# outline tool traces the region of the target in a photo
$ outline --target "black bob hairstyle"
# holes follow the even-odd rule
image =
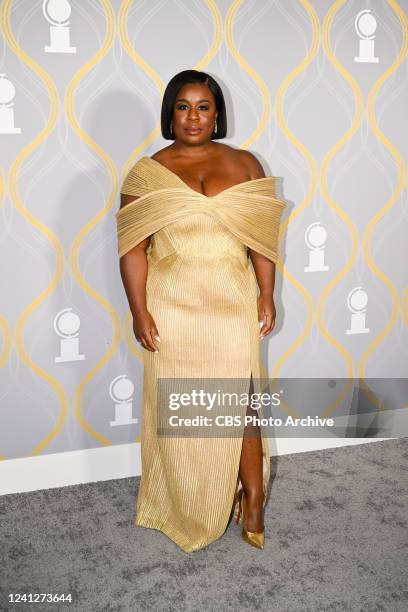
[[[225,101],[221,88],[214,78],[204,72],[193,70],[185,70],[175,75],[168,83],[164,93],[161,111],[161,130],[163,138],[169,140],[174,140],[174,136],[170,131],[170,123],[172,119],[176,97],[180,89],[187,83],[203,83],[207,85],[214,96],[217,112],[217,133],[212,132],[211,139],[220,139],[226,137],[227,129],[227,123]]]

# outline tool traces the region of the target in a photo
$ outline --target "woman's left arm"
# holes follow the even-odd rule
[[[260,290],[260,294],[257,301],[259,322],[264,324],[260,328],[260,337],[261,339],[268,335],[274,328],[276,313],[273,297],[275,281],[275,263],[259,253],[248,248],[248,251],[252,262]],[[264,178],[265,174],[262,166],[255,156],[248,151],[241,151],[242,159],[246,163],[251,179]]]
[[[259,287],[260,293],[257,300],[258,312],[258,318],[259,322],[264,324],[260,328],[260,338],[262,339],[266,336],[273,330],[275,323],[276,311],[273,296],[275,281],[275,263],[264,256],[250,249],[248,249]]]

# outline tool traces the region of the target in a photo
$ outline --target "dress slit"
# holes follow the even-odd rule
[[[263,489],[266,497],[266,492],[269,476],[265,477],[265,474],[270,474],[265,464],[266,458],[265,459],[264,438],[262,431],[262,427],[256,424],[259,434],[259,438],[261,439],[262,455],[262,475]],[[242,483],[239,474],[239,469],[242,456],[242,442],[241,447],[239,457],[236,484],[233,500],[233,504],[231,512],[231,516],[236,517],[238,510],[238,494],[242,487]],[[254,390],[253,381],[253,374],[251,369],[249,387],[249,399],[251,400]],[[246,414],[251,414],[250,410],[252,410],[248,404]],[[241,440],[243,443],[243,439],[245,435],[245,426],[244,426]]]

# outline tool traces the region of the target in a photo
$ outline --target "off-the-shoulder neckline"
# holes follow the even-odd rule
[[[208,199],[214,199],[218,197],[231,190],[235,189],[240,186],[258,182],[268,180],[273,180],[276,178],[272,176],[267,176],[259,178],[246,180],[231,186],[227,188],[212,196],[208,196],[196,190],[191,187],[180,177],[174,172],[156,160],[148,156],[143,156],[139,161],[147,160],[156,164],[165,171],[177,179],[185,188],[201,197]]]

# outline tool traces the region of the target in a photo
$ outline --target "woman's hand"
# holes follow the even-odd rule
[[[263,325],[260,329],[260,339],[262,339],[270,333],[273,329],[275,324],[276,312],[275,306],[272,294],[266,294],[260,293],[257,300],[258,312],[258,319],[260,324],[263,323]]]
[[[148,310],[143,310],[138,312],[138,314],[133,317],[133,328],[135,335],[137,341],[142,344],[143,347],[152,352],[158,352],[158,346],[157,342],[160,342],[159,334],[156,325],[152,316]]]

